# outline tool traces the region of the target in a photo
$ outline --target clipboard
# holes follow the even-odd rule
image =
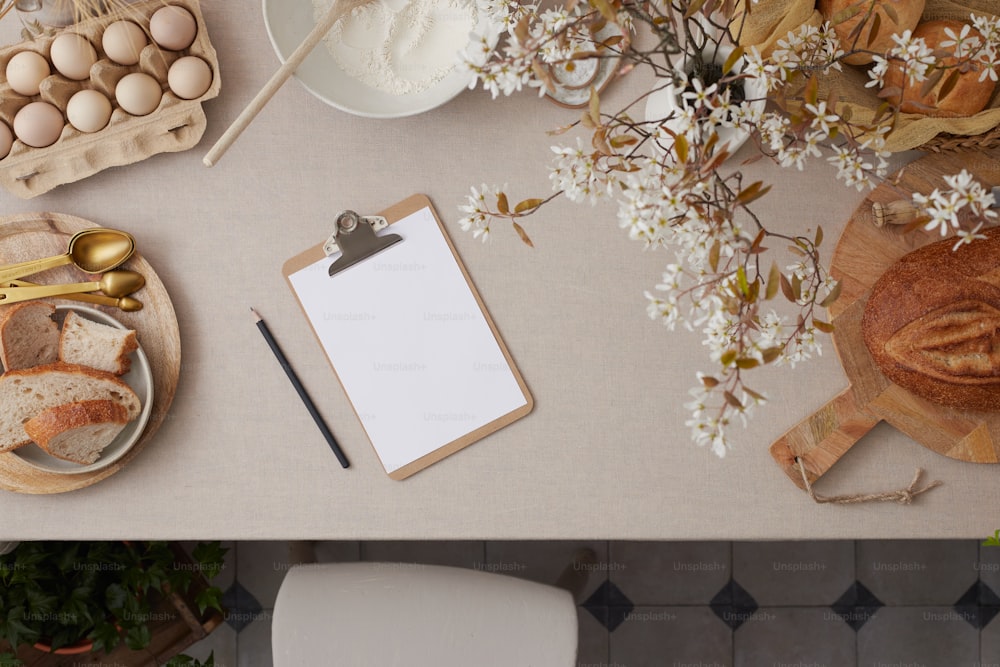
[[[389,478],[400,481],[531,413],[534,400],[429,199],[418,193],[374,216],[362,217],[347,211],[339,215],[331,238],[286,261],[282,271]]]

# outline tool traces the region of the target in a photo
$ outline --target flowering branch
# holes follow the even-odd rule
[[[615,112],[606,112],[595,89],[578,119],[552,134],[584,129],[572,144],[555,146],[549,175],[554,195],[524,199],[511,207],[503,188],[475,187],[462,209],[461,228],[486,241],[496,220],[509,220],[525,244],[532,244],[519,219],[534,214],[560,195],[575,203],[615,202],[619,226],[647,249],[670,248],[675,256],[657,285],[646,293],[648,315],[672,329],[678,324],[701,331],[715,372],[700,374],[687,407],[692,438],[722,457],[730,446],[726,430],[734,419],[742,422],[766,397],[746,384],[747,372],[767,364],[793,366],[823,352],[818,335],[833,330],[818,314],[838,297],[841,288],[825,269],[821,256],[822,228],[790,235],[764,225],[752,207],[771,188],[760,181],[747,183],[741,171],[728,166],[732,139],[722,139],[724,129],[750,136],[765,157],[800,171],[810,158],[822,158],[835,168],[836,178],[859,191],[874,186],[887,172],[886,136],[897,123],[899,108],[887,100],[869,122],[853,122],[850,105],[821,91],[824,73],[841,69],[841,61],[865,46],[856,42],[847,53],[830,25],[804,26],[783,39],[766,59],[755,49],[736,48],[730,36],[740,34],[743,18],[725,19],[734,16],[732,1],[672,0],[597,0],[546,10],[515,0],[485,0],[488,11],[508,32],[505,46],[493,53],[486,38],[467,54],[467,66],[494,97],[530,88],[553,91],[552,67],[571,68],[589,58],[622,57],[625,69],[648,66],[658,79],[654,89]],[[953,64],[946,64],[908,31],[895,39],[895,47],[876,56],[871,85],[882,85],[890,66],[900,66],[911,81],[948,81],[956,72],[983,67],[983,76],[997,77],[991,66],[1000,51],[1000,21],[974,20],[975,29],[950,35],[958,53]],[[989,194],[961,175],[948,183],[956,192],[932,194],[916,203],[932,208],[923,225],[959,230],[957,209],[966,205],[984,220],[994,217]],[[634,106],[668,85],[679,91],[680,105],[663,118],[634,119]],[[644,49],[622,39],[597,40],[595,35],[610,22],[625,36],[640,26],[652,33],[654,45]],[[777,243],[793,255],[793,262],[779,269],[778,259],[764,260]],[[960,243],[978,238],[981,225],[967,232]]]

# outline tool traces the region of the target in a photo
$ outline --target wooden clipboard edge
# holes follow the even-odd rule
[[[534,399],[525,382],[464,264],[459,255],[431,200],[425,194],[414,194],[377,214],[386,218],[390,225],[425,208],[429,209],[456,262],[512,373],[525,400],[524,405],[486,424],[391,472],[386,471],[389,478],[397,481],[405,479],[529,414],[534,408]],[[306,311],[289,277],[293,274],[325,258],[322,242],[289,259],[283,264],[282,273],[304,316]],[[347,400],[364,430],[364,424],[333,365],[324,351],[325,356]],[[306,321],[323,352],[322,342],[306,315]],[[385,465],[365,429],[370,445],[385,470]]]

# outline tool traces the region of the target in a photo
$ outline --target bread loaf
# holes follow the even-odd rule
[[[63,362],[82,365],[119,375],[127,373],[130,368],[131,360],[129,355],[138,348],[136,332],[93,321],[77,314],[70,310],[65,317],[59,338],[58,359]]]
[[[990,411],[1000,410],[1000,227],[986,231],[987,239],[964,245],[953,251],[954,239],[947,239],[927,245],[906,255],[884,273],[874,285],[862,317],[862,335],[874,362],[889,380],[917,395],[937,403],[957,408]]]
[[[27,301],[7,306],[0,314],[0,357],[4,370],[13,370],[51,363],[57,360],[59,337],[59,329],[52,317],[56,308],[51,304],[40,301]]]
[[[49,454],[58,458],[81,464],[94,463],[106,447],[113,442],[129,421],[127,409],[120,403],[110,400],[86,400],[47,408],[23,424],[27,436]]]
[[[983,110],[989,102],[995,86],[994,82],[988,77],[981,81],[982,66],[970,65],[966,71],[961,71],[953,88],[942,97],[941,91],[954,72],[957,59],[952,55],[940,55],[935,58],[940,66],[946,68],[937,84],[925,93],[926,80],[911,82],[898,61],[892,61],[885,75],[883,89],[888,100],[899,107],[902,112],[939,117],[961,117],[973,115]],[[941,42],[952,39],[943,32],[949,27],[957,37],[965,24],[952,20],[939,20],[922,23],[912,32],[913,36],[923,38],[930,49],[944,53],[954,53],[954,47],[948,48],[941,47]],[[977,31],[971,33],[983,39]]]
[[[926,4],[924,0],[875,0],[873,8],[871,0],[818,0],[817,7],[825,20],[830,21],[841,45],[845,52],[859,51],[843,58],[844,62],[854,65],[866,65],[873,62],[872,53],[883,54],[895,44],[891,36],[916,28]],[[870,34],[878,16],[878,29],[873,39]],[[863,25],[858,32],[854,32],[864,20]]]
[[[26,369],[9,371],[0,376],[0,452],[10,451],[31,442],[24,430],[24,424],[47,409],[74,402],[93,400],[109,400],[123,406],[130,421],[139,415],[141,406],[139,398],[128,385],[112,374],[86,367],[59,362]]]

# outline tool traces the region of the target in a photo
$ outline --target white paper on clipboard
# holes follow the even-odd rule
[[[388,230],[401,236],[403,241],[331,277],[327,271],[337,256],[323,258],[285,274],[389,477],[401,479],[527,414],[532,408],[532,398],[426,199],[427,204],[391,223]]]

